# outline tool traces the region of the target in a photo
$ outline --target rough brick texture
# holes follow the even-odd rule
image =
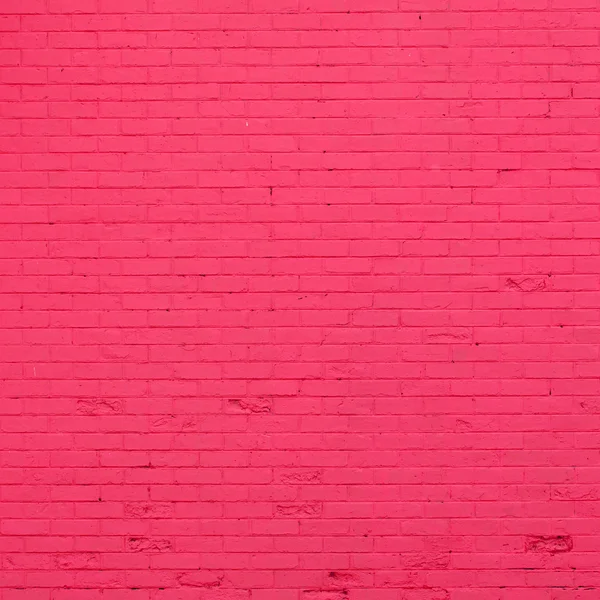
[[[600,596],[600,399],[599,0],[0,0],[0,381],[0,600],[597,600]]]

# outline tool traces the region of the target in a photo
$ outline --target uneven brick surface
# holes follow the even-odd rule
[[[0,0],[0,537],[0,600],[598,600],[600,596],[600,395],[599,0]]]

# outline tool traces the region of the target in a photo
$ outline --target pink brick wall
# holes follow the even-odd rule
[[[599,0],[0,0],[0,348],[0,600],[598,600],[600,596],[600,365]]]

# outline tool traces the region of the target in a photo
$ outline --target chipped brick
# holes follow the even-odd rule
[[[600,500],[600,486],[592,486],[577,484],[572,485],[560,486],[553,486],[551,490],[551,500],[559,500],[592,501]]]
[[[365,573],[359,571],[355,572],[349,571],[329,571],[325,577],[325,583],[328,588],[342,589],[359,588],[364,588],[370,585]]]
[[[131,502],[124,505],[124,513],[127,518],[167,518],[172,516],[173,512],[173,507],[171,504],[163,503],[135,502]]]
[[[267,398],[248,398],[244,399],[233,399],[228,401],[228,405],[231,412],[250,413],[270,413],[272,409],[272,401]]]
[[[528,536],[525,541],[525,552],[548,554],[556,554],[570,552],[573,548],[573,541],[571,536],[555,535],[557,536]]]
[[[425,552],[421,553],[412,553],[409,552],[400,554],[400,564],[403,569],[446,569],[449,567],[450,563],[451,554],[447,552],[441,553],[429,553]]]
[[[526,292],[530,292],[541,291],[547,288],[546,280],[542,278],[522,278],[520,279],[506,278],[506,286],[508,289]]]
[[[292,517],[315,517],[321,515],[321,504],[313,502],[311,503],[288,503],[275,505],[275,513],[277,516]]]
[[[320,483],[322,480],[322,472],[320,471],[308,470],[310,471],[298,470],[293,471],[289,471],[281,474],[280,477],[281,482],[287,484],[299,484]]]
[[[153,553],[168,552],[172,551],[172,543],[169,539],[159,538],[135,537],[131,537],[127,539],[127,549],[132,552],[144,552]]]
[[[55,555],[54,562],[57,569],[72,570],[77,570],[98,569],[100,566],[100,555],[95,553],[94,554],[82,552],[83,553],[63,553]]]
[[[177,577],[178,584],[183,587],[191,587],[207,589],[217,588],[221,586],[224,580],[224,575],[220,573],[205,572],[200,571],[196,572],[192,572],[179,574]]]
[[[101,399],[79,399],[77,402],[77,412],[80,414],[94,416],[119,414],[123,412],[123,406],[121,400],[115,400],[103,398]]]

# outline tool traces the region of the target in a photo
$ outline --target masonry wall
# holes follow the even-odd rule
[[[0,600],[598,600],[600,596],[600,402],[599,1],[579,0],[0,0],[0,552]]]

